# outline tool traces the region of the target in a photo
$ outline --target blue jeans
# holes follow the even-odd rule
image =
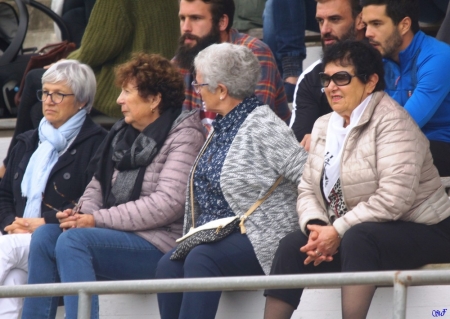
[[[281,74],[286,78],[282,65],[282,59],[285,57],[297,57],[300,62],[306,57],[305,34],[305,30],[319,31],[318,25],[315,19],[316,4],[315,0],[267,0],[263,16],[263,40],[270,48],[274,54]],[[298,75],[292,75],[298,77],[302,71],[302,64],[299,69],[295,70]]]
[[[218,242],[200,245],[193,248],[184,261],[174,261],[170,260],[173,250],[166,254],[159,262],[156,272],[156,278],[160,279],[165,278],[184,278],[207,277],[264,275],[263,271],[257,259],[252,245],[246,235],[235,232]],[[215,292],[158,293],[158,300],[161,319],[214,319],[218,308],[221,292]]]
[[[306,56],[305,34],[305,30],[319,31],[318,25],[315,19],[316,4],[315,0],[267,0],[263,16],[263,41],[269,46],[273,53],[279,70],[283,79],[290,77],[297,77],[303,72],[302,63]],[[292,102],[294,97],[295,85],[290,83],[285,82],[284,86],[288,102]]]
[[[29,261],[29,283],[44,283],[65,282],[80,282],[102,280],[125,280],[148,279],[154,278],[157,264],[163,253],[147,241],[134,233],[100,228],[77,228],[62,232],[58,224],[48,224],[40,227],[33,233],[30,246]],[[58,304],[58,297],[44,297],[40,298],[25,298],[22,319],[54,318]],[[78,296],[65,296],[64,301],[67,319],[77,319]],[[95,319],[99,318],[98,301],[98,296],[92,296],[92,303],[91,318]]]

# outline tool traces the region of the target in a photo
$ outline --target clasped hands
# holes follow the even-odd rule
[[[87,214],[73,213],[73,209],[67,209],[57,213],[56,216],[60,223],[60,227],[66,230],[73,228],[84,228],[95,227],[95,223],[93,215]]]
[[[306,253],[307,257],[304,262],[305,266],[313,261],[314,266],[318,266],[322,262],[331,262],[333,259],[333,255],[337,253],[340,243],[340,239],[339,235],[336,230],[333,226],[307,225],[308,230],[310,230],[308,241],[306,245],[300,248],[300,252]]]
[[[67,209],[62,212],[55,213],[60,223],[60,227],[66,230],[72,228],[80,228],[95,227],[95,223],[93,215],[85,214],[73,213],[72,209]],[[4,231],[10,234],[19,234],[32,233],[40,226],[45,224],[44,218],[24,218],[16,217],[13,223],[5,227]]]
[[[9,234],[18,234],[33,233],[35,229],[44,224],[45,224],[44,218],[24,218],[16,217],[13,223],[5,227],[3,230]]]

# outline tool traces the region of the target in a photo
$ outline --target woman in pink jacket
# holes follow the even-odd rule
[[[427,138],[406,111],[384,92],[384,71],[381,57],[375,49],[364,42],[344,41],[326,51],[323,59],[324,71],[320,76],[328,100],[333,112],[318,119],[314,125],[310,152],[298,190],[297,210],[299,215],[300,230],[288,235],[281,241],[273,262],[271,274],[290,274],[294,273],[375,271],[401,269],[413,269],[429,263],[450,263],[450,255],[445,253],[450,250],[450,201],[445,193],[431,155]],[[376,286],[346,286],[342,288],[342,314],[344,319],[357,319],[366,317]],[[267,290],[265,318],[289,319],[300,301],[302,289],[280,290]]]
[[[94,159],[98,166],[93,178],[87,187],[76,208],[57,213],[60,225],[45,225],[33,234],[31,243],[29,283],[70,282],[108,280],[150,279],[154,277],[157,262],[167,252],[175,246],[175,241],[182,233],[185,193],[189,171],[204,140],[200,118],[197,112],[180,113],[184,97],[184,85],[179,71],[166,59],[158,55],[149,55],[141,53],[116,69],[116,82],[123,89],[117,101],[125,118],[115,124],[100,147]],[[55,317],[58,297],[26,298],[22,318],[50,318]],[[78,297],[67,295],[64,299],[66,318],[77,319]],[[90,318],[99,318],[98,297],[94,296]]]

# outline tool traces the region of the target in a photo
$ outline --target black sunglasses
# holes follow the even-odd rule
[[[324,88],[329,86],[331,80],[338,86],[343,86],[348,85],[351,81],[353,77],[362,76],[365,78],[365,75],[359,74],[361,75],[352,75],[345,71],[341,71],[337,72],[332,75],[331,76],[323,72],[319,73],[321,84]]]

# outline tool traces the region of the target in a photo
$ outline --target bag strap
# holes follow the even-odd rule
[[[244,225],[244,221],[266,200],[281,182],[283,180],[283,176],[280,176],[275,182],[264,196],[260,199],[255,202],[241,218],[239,225],[242,235],[246,233],[246,229]],[[192,222],[191,229],[194,228],[195,223],[194,204],[194,176],[196,168],[201,157],[205,151],[211,141],[215,131],[213,131],[208,138],[203,148],[198,156],[196,161],[193,166],[190,181],[190,198],[191,214]]]
[[[190,202],[192,218],[192,223],[191,228],[195,228],[194,225],[195,225],[194,208],[194,183],[193,181],[196,168],[201,157],[205,151],[209,144],[212,139],[212,138],[215,133],[215,131],[213,131],[208,138],[203,148],[197,158],[197,160],[193,166],[190,181]]]
[[[240,218],[241,220],[239,224],[240,230],[241,230],[241,234],[245,234],[246,233],[246,229],[244,225],[244,221],[265,201],[271,194],[281,182],[283,180],[283,176],[282,175],[278,177],[278,178],[265,195],[265,196],[255,202],[244,215]]]

